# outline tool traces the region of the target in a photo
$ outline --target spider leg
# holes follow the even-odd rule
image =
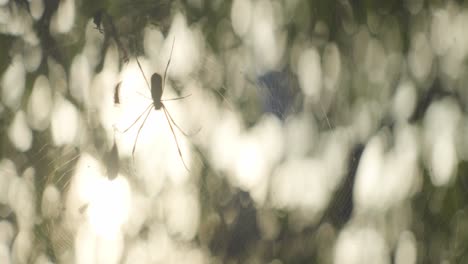
[[[138,117],[128,128],[123,131],[123,133],[125,133],[136,124],[148,109],[150,109],[153,105],[151,102],[146,108]]]
[[[149,110],[143,121],[143,122],[139,128],[137,134],[132,151],[132,155],[133,161],[134,163],[134,154],[136,147],[137,142],[140,132],[144,125],[148,117],[151,112],[151,109],[149,109]]]
[[[182,155],[178,142],[177,138],[174,131],[169,118],[168,119],[168,114],[167,110],[163,105],[163,110],[166,116],[166,119],[169,125],[173,135],[178,151],[179,155],[184,166],[187,171],[190,171],[185,163],[185,162]]]
[[[169,117],[172,122],[176,127],[184,136],[189,137],[196,135],[201,129],[202,128],[200,128],[194,132],[190,134],[183,131],[177,124],[174,120],[165,106],[164,105],[162,106],[165,111]]]
[[[137,90],[137,94],[144,98],[152,101],[152,99],[145,95],[146,94],[141,93],[138,91]]]
[[[188,95],[175,98],[164,99],[160,100],[163,101],[161,102],[168,101],[180,100],[191,96],[191,94],[188,94]]]
[[[165,70],[163,80],[162,87],[163,92],[164,90],[165,84],[167,72],[169,66],[171,61],[173,49],[174,48],[175,38],[173,40],[170,56]]]
[[[147,87],[151,92],[151,89],[147,79],[145,75],[141,65],[137,57],[135,57],[139,68],[141,73],[142,73],[142,74],[147,85]]]

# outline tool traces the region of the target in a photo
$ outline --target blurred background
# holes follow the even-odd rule
[[[153,0],[92,1],[86,0],[0,0],[0,263],[397,263],[468,263],[468,62],[468,7],[464,1],[412,0],[373,1],[321,0]],[[154,110],[152,97],[162,86],[163,109]],[[149,82],[153,73],[159,74],[166,83]]]

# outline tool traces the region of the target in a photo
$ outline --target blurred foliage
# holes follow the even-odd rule
[[[246,89],[240,96],[233,97],[229,87],[215,87],[217,99],[222,103],[226,95],[236,109],[241,109],[243,120],[247,127],[253,127],[265,112],[270,112],[286,123],[287,116],[309,111],[318,122],[319,130],[325,132],[355,122],[351,113],[359,106],[371,101],[370,111],[377,124],[368,135],[352,143],[346,162],[346,171],[344,179],[332,196],[326,210],[317,220],[297,228],[297,213],[275,208],[270,204],[260,207],[255,204],[250,193],[232,184],[213,167],[203,146],[197,149],[204,165],[200,170],[198,184],[201,208],[200,225],[193,243],[206,250],[220,263],[274,263],[274,259],[286,263],[331,263],[334,258],[334,246],[341,231],[360,222],[391,222],[402,211],[410,211],[409,229],[414,235],[417,245],[417,263],[440,263],[444,260],[454,263],[468,263],[468,215],[466,205],[468,201],[468,166],[466,161],[459,160],[453,182],[437,187],[431,182],[430,169],[418,158],[418,165],[422,168],[421,183],[414,196],[401,203],[401,208],[392,208],[385,212],[370,212],[369,219],[355,219],[353,190],[360,157],[373,135],[383,131],[393,136],[397,125],[391,111],[385,104],[395,93],[400,80],[413,77],[398,66],[383,73],[387,77],[384,85],[370,81],[357,53],[353,50],[356,45],[354,38],[361,28],[369,25],[370,37],[381,40],[385,51],[399,53],[405,59],[410,53],[415,17],[408,9],[409,1],[355,1],[299,0],[294,10],[290,11],[283,29],[286,33],[286,57],[293,57],[293,46],[302,41],[314,44],[321,53],[327,43],[334,42],[339,47],[342,62],[349,71],[345,70],[336,95],[320,98],[329,106],[322,110],[319,104],[307,104],[304,92],[298,87],[297,72],[289,59],[277,69],[249,79],[247,86],[258,86],[260,91]],[[45,0],[43,15],[33,23],[43,53],[40,65],[35,71],[26,73],[25,93],[20,108],[25,108],[36,78],[40,74],[49,74],[51,57],[69,73],[73,57],[83,49],[86,26],[92,18],[98,29],[102,23],[106,43],[103,47],[99,65],[92,74],[97,74],[102,68],[105,50],[116,42],[120,50],[128,50],[130,57],[143,53],[143,30],[148,26],[159,28],[164,35],[168,33],[174,13],[178,11],[183,13],[189,25],[200,26],[207,44],[222,61],[231,48],[244,47],[242,38],[234,37],[228,49],[220,33],[230,17],[232,1],[168,1],[164,0],[112,1],[77,1],[75,24],[68,34],[57,34],[49,31],[52,16],[57,12],[60,0]],[[17,110],[2,106],[0,110],[1,144],[0,159],[12,159],[19,173],[30,167],[35,167],[36,207],[41,208],[41,196],[47,183],[53,183],[65,194],[81,150],[73,146],[54,147],[49,130],[39,131],[33,130],[32,148],[24,152],[16,151],[6,132]],[[432,74],[425,80],[416,82],[418,86],[415,110],[408,122],[422,129],[425,115],[431,103],[447,98],[453,98],[466,118],[466,92],[453,88],[442,74]],[[54,224],[42,219],[35,224],[35,237],[45,245],[43,249],[52,261],[56,261],[57,248],[71,242],[50,231]],[[0,73],[5,71],[16,53],[28,44],[19,36],[6,32],[0,35],[0,57]],[[107,148],[104,129],[99,125],[87,127],[93,136],[90,143],[96,156],[104,156]],[[272,238],[263,238],[259,225],[260,218],[278,226],[278,234]],[[386,230],[393,239],[388,242],[390,259],[385,263],[395,263],[399,230]],[[401,41],[394,44],[386,42],[386,21],[394,21]],[[29,1],[9,1],[4,8],[19,10],[17,14],[29,13]],[[421,1],[421,14],[446,5],[445,1]],[[85,117],[85,108],[68,91],[63,94]],[[16,216],[12,213],[2,217],[12,222],[19,229]],[[123,160],[123,170],[131,171],[131,160]],[[459,0],[458,6],[466,8],[466,4]],[[96,15],[106,13],[107,19]],[[114,25],[118,32],[110,30]],[[285,84],[277,84],[286,78]],[[223,76],[223,85],[228,84]],[[122,59],[120,67],[126,65]]]

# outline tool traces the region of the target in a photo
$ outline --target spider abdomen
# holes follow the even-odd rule
[[[156,109],[162,108],[161,107],[161,99],[163,91],[162,88],[162,78],[160,74],[156,73],[154,73],[151,77],[151,94],[154,105]]]

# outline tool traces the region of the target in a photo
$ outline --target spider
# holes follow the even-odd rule
[[[152,101],[146,108],[130,126],[122,132],[125,133],[138,122],[145,113],[147,113],[143,121],[138,130],[133,147],[132,151],[132,155],[133,161],[137,142],[139,135],[151,111],[152,106],[156,110],[162,109],[164,113],[174,138],[180,158],[186,170],[189,171],[189,170],[184,160],[172,124],[186,137],[190,137],[190,135],[186,133],[179,127],[170,114],[163,102],[166,101],[178,100],[186,98],[190,96],[190,94],[185,96],[175,98],[167,99],[161,99],[164,90],[166,79],[167,72],[170,64],[173,50],[174,46],[175,39],[174,39],[171,50],[168,62],[165,69],[163,78],[159,73],[153,73],[151,77],[151,87],[149,84],[137,57],[136,60],[139,68],[142,74],[147,86],[151,93]],[[115,103],[119,103],[119,90],[120,82],[115,88],[114,99]]]

